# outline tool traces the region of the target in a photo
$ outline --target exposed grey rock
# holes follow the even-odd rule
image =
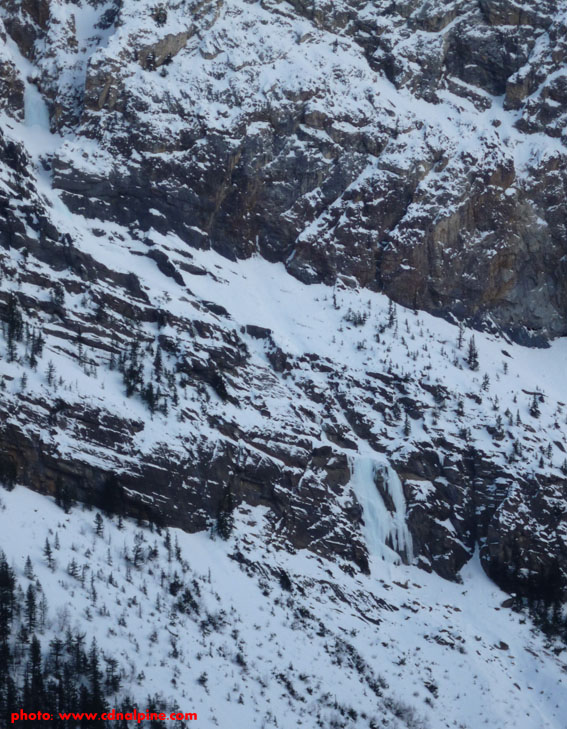
[[[98,4],[92,38],[82,38],[75,22],[61,23],[62,4],[53,1],[1,7],[7,33],[37,71],[35,82],[48,103],[52,125],[66,140],[45,165],[69,209],[93,221],[93,237],[130,236],[124,247],[141,267],[152,266],[183,291],[183,305],[172,311],[132,269],[74,245],[75,222],[60,223],[43,197],[25,149],[0,132],[0,246],[22,258],[5,264],[8,285],[0,293],[0,317],[6,321],[11,290],[29,319],[72,358],[88,347],[99,367],[137,346],[154,354],[158,346],[172,358],[172,380],[193,392],[191,404],[174,405],[178,421],[200,428],[203,434],[153,441],[147,421],[85,401],[84,405],[21,391],[1,405],[0,462],[4,472],[42,492],[54,493],[59,480],[84,500],[97,504],[110,477],[120,483],[128,512],[194,530],[211,528],[228,494],[234,503],[266,507],[273,542],[290,549],[305,548],[368,568],[361,508],[351,490],[352,462],[361,441],[393,465],[402,482],[417,564],[453,580],[478,545],[485,568],[502,585],[523,594],[566,591],[567,559],[563,509],[565,479],[531,475],[519,464],[473,448],[464,433],[450,440],[437,430],[400,457],[390,435],[400,424],[393,405],[416,422],[453,396],[442,384],[416,380],[378,366],[363,373],[342,370],[332,358],[309,353],[296,355],[266,327],[252,321],[236,326],[225,306],[195,297],[185,285],[193,275],[213,277],[216,273],[193,263],[190,249],[213,249],[233,260],[260,254],[305,282],[380,290],[406,306],[509,331],[518,342],[542,344],[548,335],[567,334],[564,114],[566,100],[563,2],[539,2],[533,9],[506,2],[308,3],[201,3],[169,8],[165,19],[146,3]],[[0,59],[1,108],[21,120],[25,82],[12,61]],[[52,299],[54,276],[68,295],[84,297],[86,304],[78,311]],[[394,508],[386,483],[376,485],[389,509]],[[263,430],[238,413],[263,417]],[[485,428],[497,444],[503,439],[491,423]],[[160,329],[152,338],[141,330],[143,323]],[[78,445],[74,453],[63,448],[64,436]],[[270,400],[283,401],[283,416]]]

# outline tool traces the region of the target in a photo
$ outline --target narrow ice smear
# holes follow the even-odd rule
[[[42,188],[46,182],[48,187],[41,190],[44,192],[51,187],[48,177],[40,164],[40,158],[55,152],[62,142],[60,134],[52,134],[50,127],[50,119],[48,107],[38,88],[31,79],[37,76],[37,70],[29,60],[22,55],[18,47],[11,39],[7,39],[6,48],[20,73],[24,86],[24,124],[14,124],[12,119],[3,132],[16,141],[22,143],[34,163],[37,181]]]
[[[363,531],[369,555],[394,564],[399,564],[403,561],[411,563],[413,556],[412,540],[406,522],[406,504],[401,482],[397,474],[387,461],[380,461],[374,456],[363,456],[354,457],[351,462],[351,484],[363,511],[364,524]],[[394,510],[389,509],[378,487],[378,483],[382,483]]]
[[[27,127],[39,127],[42,131],[50,132],[50,124],[47,106],[38,89],[32,83],[27,83],[25,88],[24,99],[25,123]]]

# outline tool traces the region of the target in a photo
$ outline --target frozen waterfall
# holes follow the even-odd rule
[[[364,527],[363,531],[370,557],[371,555],[392,563],[411,562],[413,558],[412,540],[406,522],[406,505],[401,482],[396,472],[385,459],[381,461],[375,456],[358,456],[352,459],[351,468],[351,484],[355,494],[363,510]],[[391,501],[393,511],[388,508],[378,487],[379,478]]]

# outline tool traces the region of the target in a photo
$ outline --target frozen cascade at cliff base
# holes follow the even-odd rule
[[[397,564],[403,561],[411,564],[413,557],[412,540],[406,522],[406,504],[402,484],[395,470],[386,462],[382,462],[371,456],[356,456],[351,463],[351,484],[355,494],[363,510],[364,527],[363,532],[370,557],[377,557],[389,562]],[[379,488],[380,482],[392,503],[393,511],[389,509]]]

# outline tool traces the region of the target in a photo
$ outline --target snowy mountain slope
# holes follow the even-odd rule
[[[1,495],[0,523],[3,548],[23,590],[38,581],[48,601],[47,618],[38,636],[44,651],[52,637],[76,625],[84,632],[87,647],[95,636],[103,657],[119,661],[120,689],[106,698],[109,706],[120,706],[123,695],[130,696],[138,710],[145,709],[147,696],[155,696],[159,709],[175,705],[182,711],[195,711],[199,719],[190,726],[279,727],[290,715],[298,725],[329,727],[478,727],[487,723],[500,729],[560,729],[566,708],[564,650],[558,656],[524,617],[500,606],[506,596],[486,579],[476,559],[462,572],[463,584],[453,584],[415,569],[373,559],[371,575],[351,577],[332,564],[308,555],[266,550],[266,522],[261,508],[245,509],[229,542],[172,530],[168,557],[165,532],[158,533],[125,521],[122,529],[106,518],[98,537],[93,512],[75,508],[67,515],[46,498],[19,487]],[[53,566],[50,570],[43,555],[46,538],[53,546]],[[24,577],[25,557],[32,558],[34,580]],[[68,567],[74,560],[81,578],[70,577]]]
[[[118,478],[134,513],[159,513],[161,518],[189,529],[206,529],[226,498],[269,506],[276,538],[353,561],[366,570],[366,549],[361,531],[361,510],[350,484],[360,458],[370,460],[393,526],[407,516],[418,564],[452,578],[480,544],[487,569],[503,583],[525,593],[546,591],[556,568],[565,569],[564,466],[565,458],[562,365],[564,344],[561,340],[547,350],[527,350],[495,336],[476,334],[479,371],[469,368],[470,333],[459,347],[459,329],[443,321],[393,307],[384,296],[343,286],[305,285],[260,258],[231,263],[211,251],[188,253],[179,239],[155,233],[141,242],[113,223],[93,230],[85,219],[68,212],[46,187],[53,203],[51,218],[73,243],[48,242],[72,267],[55,278],[42,276],[44,265],[14,250],[3,252],[5,318],[23,317],[19,343],[7,323],[3,365],[8,417],[3,443],[13,475],[51,493],[61,479],[81,497],[100,504],[109,478]],[[402,477],[403,498],[397,502],[386,495]],[[42,332],[41,354],[32,341]]]
[[[394,541],[406,516],[414,542],[412,554],[422,566],[453,578],[480,542],[486,567],[503,585],[554,598],[565,567],[563,395],[561,369],[563,342],[546,351],[530,351],[495,337],[477,334],[480,365],[478,373],[466,363],[471,334],[460,343],[456,326],[392,307],[385,297],[355,289],[346,277],[333,290],[321,285],[306,286],[258,257],[232,264],[211,251],[188,251],[181,239],[153,231],[144,238],[112,222],[91,222],[65,208],[39,161],[42,150],[56,149],[63,141],[36,123],[42,117],[31,84],[23,95],[35,99],[36,114],[22,123],[6,119],[5,171],[7,211],[15,195],[26,201],[10,217],[12,245],[3,255],[5,421],[3,432],[4,470],[40,490],[52,491],[60,484],[97,504],[117,478],[132,513],[148,513],[189,529],[206,529],[225,501],[269,505],[276,536],[299,546],[348,559],[367,569],[360,506],[351,485],[358,463],[368,463],[387,506],[384,528]],[[401,476],[403,499],[387,497]],[[32,151],[31,161],[19,149],[18,142]],[[529,415],[535,396],[540,417]]]
[[[564,635],[567,580],[565,340],[556,338],[546,350],[522,347],[565,332],[564,241],[565,194],[562,89],[564,3],[538,2],[531,9],[509,2],[332,4],[217,2],[196,4],[5,2],[0,7],[0,480],[51,495],[67,510],[75,500],[189,533],[178,538],[214,582],[198,580],[210,618],[179,617],[202,654],[193,667],[187,643],[174,687],[166,670],[172,626],[154,614],[158,634],[144,655],[148,678],[138,678],[130,653],[149,614],[129,597],[133,630],[109,603],[109,615],[84,612],[90,586],[64,577],[65,564],[50,572],[40,558],[50,512],[105,574],[106,551],[76,507],[67,518],[48,501],[19,488],[6,495],[6,533],[38,515],[37,529],[2,544],[20,575],[26,548],[55,605],[75,590],[77,631],[102,617],[119,637],[125,693],[144,700],[156,675],[170,700],[191,711],[192,686],[220,725],[280,726],[282,711],[329,726],[494,726],[556,727],[562,716],[563,648],[543,638],[543,632]],[[125,594],[140,577],[163,591],[171,609],[175,596],[146,562],[131,570],[116,552]],[[221,610],[243,620],[248,648],[239,659]],[[290,645],[302,666],[284,670]],[[268,609],[263,600],[283,589],[285,596]],[[508,594],[520,617],[500,606]],[[264,620],[269,640],[256,646]],[[252,593],[247,572],[263,584]],[[528,611],[542,631],[531,634]],[[461,317],[484,332],[456,325]],[[317,648],[306,657],[306,636]],[[123,535],[135,547],[131,524]]]

